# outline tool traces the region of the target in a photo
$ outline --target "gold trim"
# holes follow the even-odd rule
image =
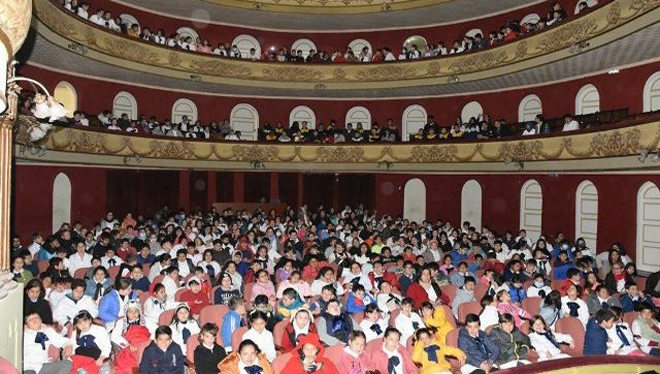
[[[325,14],[334,15],[357,14],[386,12],[395,11],[408,10],[436,5],[450,2],[458,0],[200,0],[202,1],[219,5],[237,8],[282,13],[307,14]]]
[[[270,169],[321,170],[359,169],[388,171],[441,170],[511,170],[541,167],[545,170],[572,170],[577,167],[587,170],[596,170],[631,167],[630,160],[638,167],[653,167],[653,164],[640,164],[636,159],[640,149],[657,149],[660,144],[660,121],[624,127],[552,136],[513,139],[508,141],[462,142],[427,144],[402,143],[396,144],[355,144],[331,145],[193,141],[180,139],[132,136],[121,133],[96,131],[78,128],[59,128],[49,133],[42,143],[47,150],[45,154],[31,155],[24,143],[17,139],[16,157],[22,159],[46,159],[53,157],[52,161],[65,162],[99,163],[106,165],[125,164],[125,160],[139,158],[141,164],[171,168],[175,163],[189,167],[236,168],[257,161],[268,164]]]
[[[231,85],[293,89],[379,89],[430,85],[449,84],[449,77],[457,77],[462,82],[483,79],[508,74],[566,58],[572,56],[571,47],[584,41],[589,41],[588,49],[594,49],[660,21],[660,0],[621,0],[607,4],[589,14],[546,31],[502,46],[470,54],[409,62],[402,62],[382,64],[355,64],[303,65],[240,61],[175,50],[127,38],[91,25],[64,11],[49,0],[35,0],[36,30],[51,42],[92,59],[134,70],[183,79],[191,79],[191,75],[204,82]]]
[[[7,56],[8,56],[10,60],[14,53],[9,37],[5,34],[3,30],[0,29],[0,42],[5,48],[7,52]]]

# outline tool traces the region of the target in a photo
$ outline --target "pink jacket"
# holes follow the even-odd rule
[[[399,344],[398,351],[401,356],[403,360],[403,374],[418,374],[419,370],[413,361],[411,356],[408,350],[403,346]],[[388,357],[381,345],[377,350],[373,351],[372,357],[372,361],[374,362],[376,371],[377,369],[381,373],[388,373]]]
[[[347,353],[343,350],[338,363],[336,363],[339,373],[340,374],[364,374],[368,371],[371,371],[375,370],[375,366],[369,356],[364,352],[356,358],[351,355]]]
[[[528,319],[532,318],[531,314],[527,312],[513,303],[504,303],[500,302],[497,307],[499,313],[502,314],[507,313],[511,314],[514,318],[516,327],[520,327],[522,323],[521,317]]]
[[[299,283],[295,284],[291,284],[288,279],[280,283],[278,287],[277,294],[277,298],[280,299],[282,298],[283,291],[288,288],[292,288],[297,291],[301,298],[303,298],[311,296],[310,288],[310,284],[304,281],[300,281]]]
[[[254,282],[252,290],[251,301],[254,301],[257,296],[260,295],[265,295],[270,298],[271,296],[275,296],[275,289],[273,283],[269,281],[269,282],[265,284],[258,282]]]

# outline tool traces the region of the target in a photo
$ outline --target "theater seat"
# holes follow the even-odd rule
[[[196,373],[194,365],[194,352],[196,347],[200,345],[199,338],[199,334],[195,334],[190,336],[186,344],[186,358],[188,369],[187,374],[194,374]]]
[[[473,313],[478,315],[481,311],[481,305],[479,301],[470,302],[464,303],[459,305],[458,310],[458,323],[462,325],[465,324],[465,319],[468,314]]]
[[[352,318],[356,325],[359,325],[362,321],[364,318],[364,313],[362,312],[358,313],[356,313],[351,315]]]
[[[373,340],[368,343],[367,344],[365,348],[365,353],[369,356],[373,356],[373,353],[379,349],[383,344],[383,338],[378,338]]]
[[[327,347],[325,353],[325,357],[336,364],[338,364],[340,361],[344,347],[343,345],[332,345],[334,346]]]
[[[475,286],[474,294],[475,296],[475,300],[479,303],[484,296],[485,296],[488,290],[489,286],[485,284],[479,283]]]
[[[273,338],[276,348],[282,346],[283,336],[285,332],[286,327],[289,322],[289,321],[285,319],[285,320],[279,322],[274,326],[273,331]]]
[[[397,317],[400,313],[401,312],[401,308],[397,308],[396,310],[391,313],[390,314],[388,325],[391,326],[395,326],[395,322]]]
[[[632,311],[633,312],[628,312],[624,313],[623,317],[623,321],[627,323],[628,323],[629,326],[632,326],[633,322],[638,316],[639,315],[638,312]]]
[[[555,328],[557,332],[571,335],[573,337],[575,344],[575,349],[571,350],[565,345],[561,345],[562,352],[566,353],[574,357],[581,356],[583,355],[583,350],[585,338],[585,332],[584,327],[577,317],[562,317],[557,322]]]
[[[182,288],[177,290],[174,297],[175,297],[175,301],[179,302],[181,298],[181,296],[189,289],[185,288]]]
[[[213,323],[221,329],[224,316],[228,313],[229,309],[226,305],[210,305],[205,307],[201,310],[199,319],[200,327],[207,323]]]
[[[448,296],[451,304],[455,297],[456,297],[457,291],[458,288],[454,285],[450,284],[440,287],[442,293]]]
[[[529,297],[525,299],[524,299],[521,304],[522,309],[523,309],[528,312],[532,315],[538,315],[540,312],[540,304],[543,298],[539,297]]]
[[[49,260],[40,260],[42,261],[38,261],[37,265],[39,273],[40,274],[46,271],[46,270],[49,266]]]
[[[233,351],[238,351],[238,348],[243,339],[242,339],[244,334],[248,331],[248,327],[244,326],[233,331],[231,336],[232,350]]]
[[[167,310],[161,313],[159,317],[159,325],[165,325],[169,326],[171,323],[174,316],[174,311],[173,309],[171,310]]]
[[[74,273],[74,278],[77,279],[84,279],[85,275],[90,268],[88,267],[84,268],[81,268],[77,269]]]
[[[455,330],[457,327],[457,322],[453,314],[452,308],[447,305],[442,305],[441,308],[444,309],[445,315],[445,317],[452,327],[453,326]]]
[[[283,354],[276,357],[272,363],[273,374],[274,373],[283,373],[283,370],[286,365],[292,356],[292,352],[288,352],[288,353]],[[327,353],[326,356],[327,358]]]
[[[246,303],[250,303],[251,301],[253,291],[254,283],[244,284],[244,300]]]
[[[109,277],[114,280],[116,280],[119,273],[120,266],[112,266],[114,267],[109,267],[108,270]]]

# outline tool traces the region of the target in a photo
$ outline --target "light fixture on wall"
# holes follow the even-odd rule
[[[132,155],[125,156],[123,160],[124,164],[127,165],[131,163],[140,164],[142,161],[142,157],[136,154],[132,154]]]
[[[258,170],[262,169],[262,170],[266,168],[265,164],[263,162],[259,161],[251,161],[250,164],[253,169]]]
[[[504,159],[504,165],[508,165],[512,164],[518,171],[524,171],[524,166],[525,168],[524,161],[519,159],[513,158],[508,158]]]
[[[641,149],[637,158],[640,163],[645,163],[647,159],[648,160],[652,161],[650,162],[656,163],[660,162],[660,149],[655,149],[651,150],[645,149]]]
[[[390,170],[393,168],[394,164],[393,162],[387,161],[382,161],[377,164],[378,169],[383,169]]]

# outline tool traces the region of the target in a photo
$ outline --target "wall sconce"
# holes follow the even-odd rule
[[[646,159],[650,159],[651,162],[655,163],[660,162],[660,151],[659,149],[651,150],[643,149],[639,151],[639,156],[637,157],[640,163],[645,163]]]
[[[504,164],[507,165],[513,164],[514,167],[519,171],[523,171],[524,169],[524,161],[519,159],[508,158],[504,160]]]
[[[455,84],[460,82],[460,80],[459,76],[455,75],[448,77],[448,83]]]
[[[139,155],[135,154],[131,154],[133,155],[125,156],[123,160],[123,161],[125,165],[129,165],[127,164],[135,162],[133,163],[139,164],[142,162],[142,158]]]
[[[394,165],[394,163],[389,161],[382,161],[377,164],[378,169],[382,169],[391,170]]]
[[[266,167],[264,163],[260,161],[251,161],[250,163],[251,167],[255,170],[265,169]]]

